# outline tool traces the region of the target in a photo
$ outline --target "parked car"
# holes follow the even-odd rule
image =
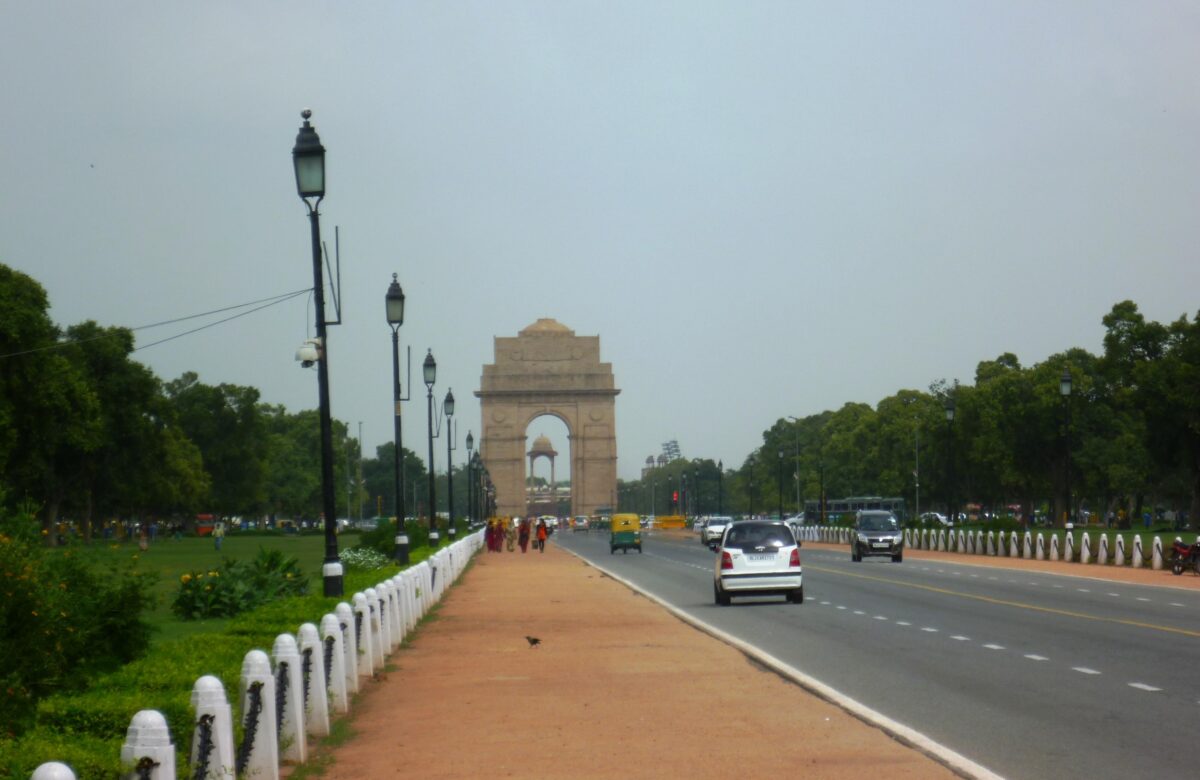
[[[733,518],[725,516],[715,516],[708,519],[705,524],[700,535],[701,543],[710,546],[720,542],[727,527],[733,524]]]
[[[953,526],[954,522],[942,513],[930,511],[922,513],[920,517],[924,521],[932,523],[937,523],[944,526]]]
[[[728,606],[733,596],[783,595],[790,603],[803,603],[804,597],[801,562],[799,552],[800,543],[796,540],[789,525],[781,521],[745,521],[728,525],[717,551],[714,573],[714,598],[717,605]]]
[[[892,512],[884,510],[860,510],[856,513],[855,531],[850,540],[852,560],[860,563],[865,556],[890,556],[893,562],[902,562],[903,556],[904,538],[896,517]]]

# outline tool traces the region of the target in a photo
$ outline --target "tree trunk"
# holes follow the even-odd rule
[[[60,505],[60,498],[57,494],[53,494],[48,501],[45,514],[43,518],[42,529],[43,542],[45,546],[52,547],[56,545],[56,531],[57,521]]]

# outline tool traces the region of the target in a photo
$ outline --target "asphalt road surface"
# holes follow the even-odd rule
[[[670,604],[777,657],[848,696],[1008,778],[1084,777],[1089,778],[1196,777],[1200,726],[1200,592],[907,558],[902,564],[878,557],[852,564],[847,549],[802,548],[806,603],[786,605],[782,598],[735,599],[731,608],[714,605],[712,585],[714,555],[693,535],[645,533],[642,554],[609,554],[607,531],[559,531],[552,541],[609,569]]]

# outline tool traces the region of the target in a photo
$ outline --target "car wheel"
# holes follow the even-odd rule
[[[903,553],[901,552],[892,556],[892,561],[898,563],[902,562],[903,558]]]
[[[715,603],[719,606],[729,606],[731,603],[731,597],[721,591],[718,585],[714,582],[714,597]]]
[[[789,593],[787,598],[791,603],[800,604],[804,604],[804,594],[803,585],[801,587]]]
[[[615,556],[615,548],[610,547],[610,554],[614,554]]]

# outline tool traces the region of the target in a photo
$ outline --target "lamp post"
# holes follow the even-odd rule
[[[1065,417],[1064,440],[1065,468],[1065,494],[1067,523],[1074,523],[1072,511],[1071,474],[1071,417],[1070,398],[1072,390],[1072,378],[1069,367],[1064,367],[1063,373],[1060,379],[1060,393],[1064,402]]]
[[[678,514],[686,515],[690,496],[688,489],[688,485],[686,477],[686,472],[680,474],[680,494]]]
[[[779,448],[777,453],[778,469],[778,519],[783,520],[783,458],[784,452],[782,448]]]
[[[322,506],[324,515],[325,553],[322,570],[324,593],[326,597],[343,595],[343,568],[338,555],[334,490],[332,434],[328,369],[328,347],[325,308],[319,218],[319,205],[325,195],[325,150],[315,129],[310,125],[311,110],[305,109],[301,114],[304,121],[297,135],[292,154],[298,193],[308,209],[311,233],[314,301],[318,356],[319,413],[321,444]]]
[[[954,470],[954,448],[953,423],[956,412],[954,397],[947,397],[944,407],[945,418],[947,422],[948,459],[947,464],[947,513],[951,523],[957,523],[957,515],[954,504],[955,483]]]
[[[473,455],[473,446],[474,440],[472,432],[469,430],[465,440],[467,455],[466,463],[467,471],[468,497],[467,515],[468,527],[474,522],[474,499],[473,491],[474,485],[473,472],[474,468]]]
[[[692,504],[692,516],[696,517],[700,515],[701,486],[699,469],[695,467],[693,474],[694,478],[693,482],[695,494]]]
[[[819,508],[820,522],[823,526],[826,522],[826,501],[825,494],[824,471],[823,458],[818,460],[819,480]]]
[[[385,308],[387,321],[392,331],[394,426],[394,477],[395,507],[397,519],[394,545],[394,560],[401,565],[407,565],[409,561],[409,541],[405,526],[406,510],[403,462],[401,405],[402,395],[399,366],[399,350],[398,331],[404,320],[405,297],[395,272],[385,297]]]
[[[723,460],[719,460],[718,465],[718,516],[723,516]]]
[[[453,414],[455,406],[455,400],[449,388],[443,402],[443,408],[446,419],[447,434],[447,488],[448,510],[448,539],[452,543],[456,540],[456,530],[454,518],[454,496],[452,486],[452,452],[456,449],[453,425]]]
[[[433,440],[435,436],[434,431],[433,402],[432,389],[436,380],[436,362],[429,348],[423,364],[423,379],[427,389],[428,435],[428,500],[429,522],[429,542],[431,547],[436,548],[439,543],[439,535],[436,514],[434,460],[434,453]]]

